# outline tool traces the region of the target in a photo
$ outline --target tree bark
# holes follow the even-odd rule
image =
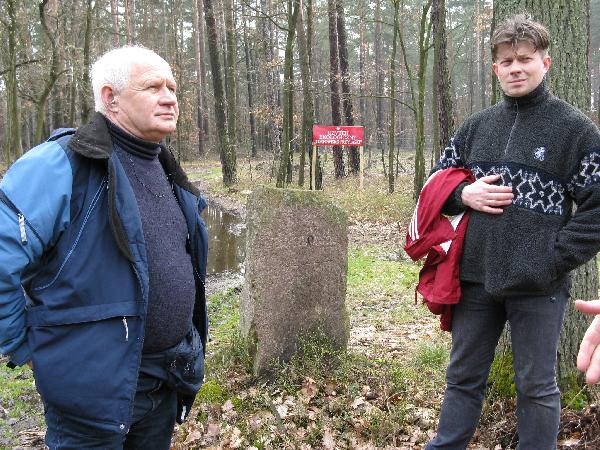
[[[84,36],[83,61],[82,74],[82,82],[80,91],[80,95],[81,123],[88,123],[92,110],[92,106],[90,100],[91,87],[89,70],[90,64],[90,51],[92,28],[92,17],[93,7],[92,0],[86,0],[86,18]]]
[[[247,26],[245,15],[244,1],[241,2],[242,7],[243,25],[243,41],[245,61],[248,102],[250,132],[251,146],[251,157],[257,157],[257,143],[256,120],[254,108],[254,91],[253,86],[255,83],[253,74],[255,71],[253,62],[251,58]]]
[[[330,62],[330,87],[331,97],[332,125],[338,126],[342,125],[340,94],[339,50],[338,40],[336,0],[328,0],[329,34]],[[334,146],[333,151],[335,178],[340,178],[345,176],[345,170],[342,151],[342,147]]]
[[[135,0],[124,0],[124,13],[126,29],[127,37],[127,43],[131,45],[135,43]]]
[[[432,27],[434,39],[434,80],[433,91],[435,94],[434,110],[436,113],[433,118],[438,127],[437,141],[434,141],[434,147],[433,160],[438,161],[441,149],[445,147],[454,133],[454,126],[451,84],[447,64],[447,57],[446,50],[447,40],[445,18],[445,0],[433,0],[432,4],[431,15]]]
[[[118,48],[120,41],[120,36],[118,16],[117,0],[110,0],[111,17],[112,21],[113,33],[113,46]]]
[[[394,14],[393,26],[392,49],[390,60],[390,67],[389,82],[390,86],[389,90],[390,94],[390,122],[388,152],[388,191],[390,194],[394,192],[394,179],[395,173],[393,169],[394,165],[395,133],[396,111],[396,101],[395,96],[396,92],[395,81],[396,59],[397,47],[397,39],[399,31],[399,20],[400,0],[393,0]]]
[[[196,77],[197,99],[197,120],[196,122],[198,134],[198,155],[202,157],[205,153],[205,144],[207,131],[208,115],[206,110],[205,77],[204,32],[203,7],[203,0],[194,0],[192,13],[194,30],[194,49],[196,57]]]
[[[353,107],[350,86],[350,80],[348,56],[346,27],[345,26],[345,18],[343,0],[336,0],[337,29],[339,56],[339,63],[341,78],[341,83],[342,99],[345,124],[349,126],[354,126]],[[360,170],[360,161],[359,152],[357,147],[350,147],[349,154],[349,171],[356,175]]]
[[[478,42],[479,48],[479,74],[480,96],[480,107],[482,110],[486,108],[486,74],[489,69],[486,69],[485,35],[483,32],[483,17],[485,5],[484,0],[478,0],[477,9],[478,7],[479,38]]]
[[[364,0],[361,0],[360,5],[360,10],[361,18],[359,26],[359,98],[359,107],[360,123],[364,123],[366,112],[366,101],[364,96],[366,91],[366,83],[367,81],[365,73],[366,61],[366,49],[368,45],[365,38],[365,33]]]
[[[17,0],[7,0],[8,18],[8,61],[9,65],[8,70],[5,75],[5,79],[7,98],[7,123],[5,153],[5,161],[9,164],[23,154],[21,138],[21,126],[20,113],[18,105],[18,87],[16,74],[17,66]]]
[[[314,121],[314,108],[312,84],[312,75],[310,65],[307,39],[304,27],[304,13],[302,0],[299,0],[298,4],[297,37],[302,87],[303,104],[302,123],[302,129],[300,151],[299,171],[298,186],[304,186],[305,158],[306,153],[310,155],[310,164],[312,164],[312,128]]]
[[[218,139],[219,152],[221,161],[222,169],[223,182],[226,186],[230,186],[236,183],[237,179],[236,166],[236,156],[229,143],[225,111],[225,99],[221,75],[221,66],[219,58],[219,40],[213,8],[212,0],[204,0],[204,6],[205,18],[208,36],[208,44],[214,95],[215,99],[215,123]]]
[[[237,146],[236,93],[235,73],[236,69],[235,65],[236,57],[235,31],[234,27],[233,8],[233,0],[224,0],[224,11],[225,25],[227,62],[226,73],[227,118],[228,138],[232,153],[235,154]]]
[[[286,42],[284,62],[283,128],[282,149],[280,156],[278,173],[276,187],[285,187],[287,180],[288,168],[292,151],[293,125],[293,88],[292,84],[293,78],[293,46],[299,9],[299,0],[292,1],[288,0],[288,32]]]
[[[384,94],[384,83],[385,77],[383,69],[382,43],[381,20],[381,0],[376,0],[375,19],[375,59],[376,81],[376,93],[377,97],[376,104],[376,136],[377,148],[381,156],[384,176],[386,176],[386,165],[383,142],[384,138],[384,124],[383,126],[384,104],[383,100]]]

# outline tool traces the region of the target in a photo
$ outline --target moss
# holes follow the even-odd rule
[[[331,202],[323,192],[294,189],[280,189],[268,187],[260,187],[249,197],[248,202],[247,210],[250,216],[254,214],[260,214],[261,220],[261,226],[267,226],[276,216],[275,212],[282,209],[294,209],[300,207],[312,207],[327,211],[327,219],[332,223],[347,227],[347,216],[346,212]],[[266,214],[264,208],[257,207],[257,204],[269,205],[269,210],[270,214]]]
[[[512,352],[507,352],[496,355],[494,361],[493,361],[488,379],[488,397],[490,401],[498,399],[510,399],[516,397],[516,386],[514,380],[513,357]]]
[[[201,401],[213,405],[218,405],[222,404],[226,401],[227,397],[225,388],[215,381],[213,380],[208,380],[203,384],[198,393],[196,398]]]

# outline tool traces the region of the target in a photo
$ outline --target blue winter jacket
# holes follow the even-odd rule
[[[133,190],[116,154],[103,116],[97,113],[91,122],[77,130],[57,130],[48,141],[30,150],[9,169],[0,183],[0,353],[9,355],[12,363],[20,365],[32,360],[38,390],[47,405],[90,426],[125,433],[129,428],[143,344],[149,285],[147,257],[140,216]],[[207,255],[207,231],[200,214],[206,204],[170,153],[162,150],[159,158],[186,219],[189,232],[189,244],[196,280],[196,300],[192,319],[205,347],[208,327],[204,287]]]

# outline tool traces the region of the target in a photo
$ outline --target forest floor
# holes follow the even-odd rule
[[[450,335],[439,330],[438,320],[423,305],[415,303],[415,288],[419,267],[408,259],[402,249],[406,227],[412,212],[412,171],[399,173],[394,194],[387,194],[387,181],[375,165],[366,171],[364,191],[359,191],[357,177],[334,180],[330,173],[331,160],[325,158],[324,193],[349,213],[349,233],[347,306],[350,317],[350,342],[346,352],[334,350],[323,336],[307,337],[297,358],[276,367],[269,379],[252,376],[244,342],[239,333],[239,279],[222,279],[209,298],[210,329],[212,340],[208,346],[206,379],[187,422],[176,429],[172,450],[203,448],[226,449],[421,449],[434,434],[444,387],[444,371],[450,349]],[[8,370],[0,363],[0,449],[43,449],[43,411],[29,369]],[[238,160],[239,182],[233,190],[222,186],[218,157],[212,157],[200,162],[185,164],[186,171],[209,199],[243,218],[246,198],[258,185],[273,185],[270,162]],[[517,441],[514,398],[509,372],[502,366],[495,366],[481,422],[470,448],[492,450],[515,448]],[[600,396],[598,388],[587,388],[564,395],[559,449],[600,449],[600,413],[595,406]],[[412,154],[400,154],[401,167],[411,167]]]

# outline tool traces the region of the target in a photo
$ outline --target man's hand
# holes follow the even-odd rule
[[[500,214],[504,211],[502,207],[511,204],[514,197],[511,186],[499,186],[492,184],[500,179],[500,175],[490,175],[481,178],[469,185],[465,186],[462,192],[462,201],[464,205],[478,211],[493,214]]]
[[[577,368],[586,374],[586,381],[590,384],[596,384],[600,379],[600,300],[586,301],[576,300],[575,307],[579,310],[587,314],[596,314],[595,318],[587,330],[581,343],[577,359]]]

